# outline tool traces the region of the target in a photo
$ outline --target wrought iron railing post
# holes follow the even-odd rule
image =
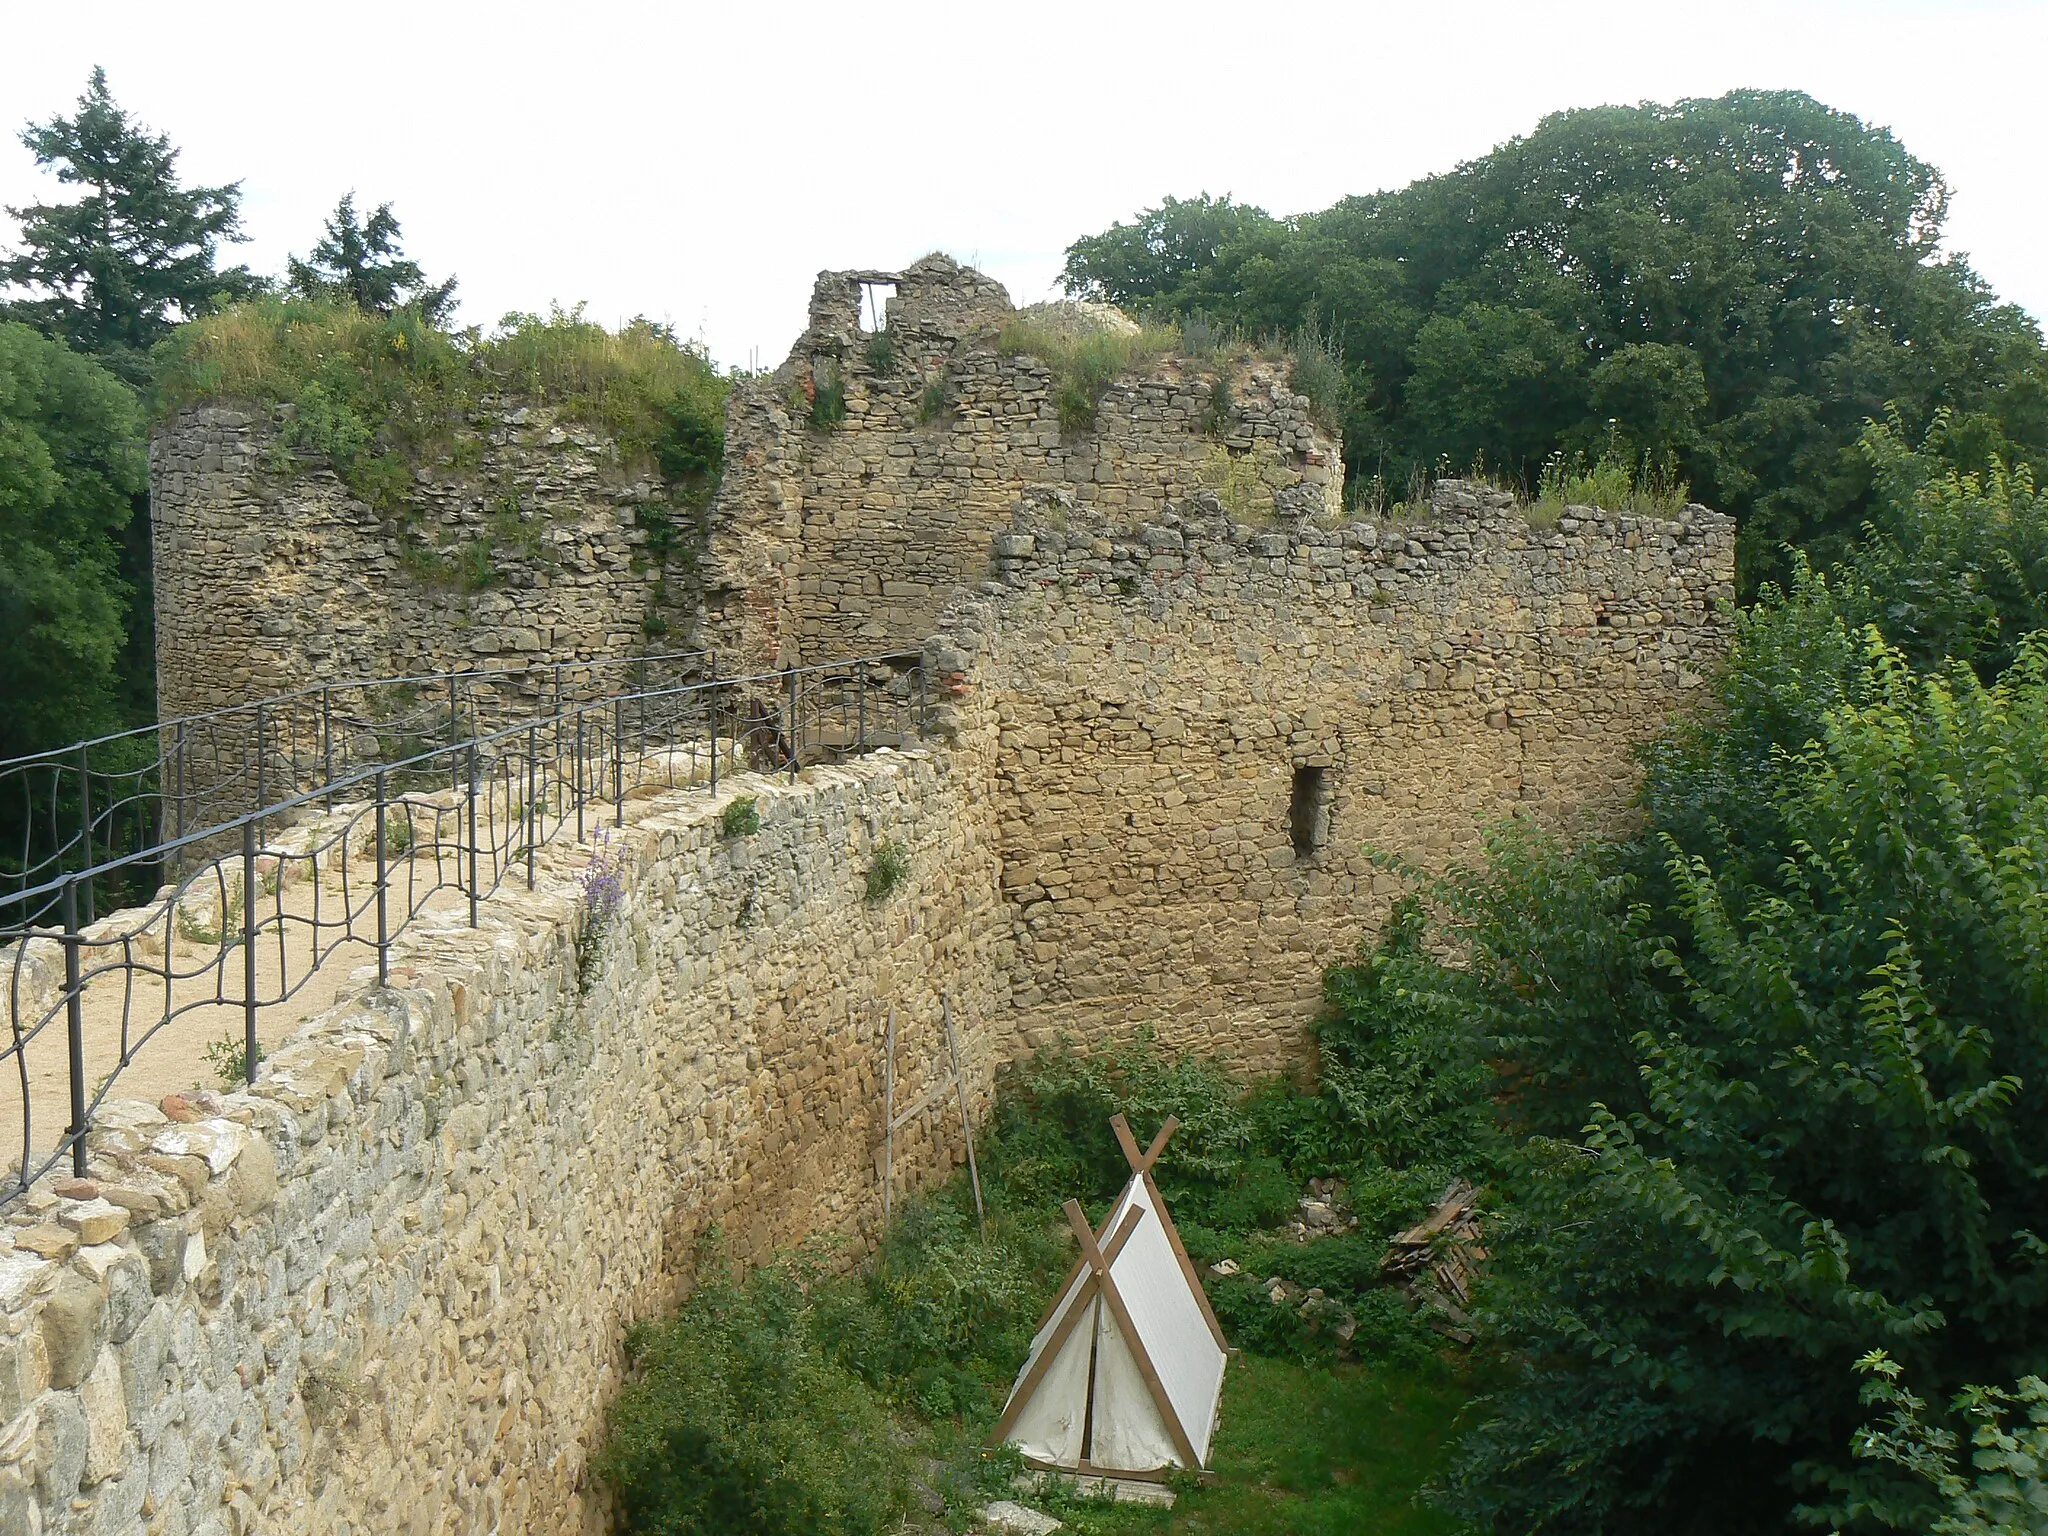
[[[923,738],[928,732],[928,709],[926,685],[926,667],[921,655],[917,667],[917,695],[918,707],[917,730],[919,736]]]
[[[61,899],[65,932],[64,940],[68,1062],[71,1120],[69,1129],[74,1177],[86,1177],[86,1094],[83,1031],[79,917],[76,879],[65,883]]]
[[[329,788],[323,803],[331,808],[333,801],[332,785],[334,776],[333,767],[333,733],[330,685],[323,684],[321,692],[322,783]]]
[[[576,841],[581,844],[585,836],[585,802],[584,761],[586,749],[584,711],[579,707],[576,717],[574,756],[572,767],[572,797],[574,801],[576,820]]]
[[[613,743],[613,786],[615,801],[615,825],[623,826],[624,778],[624,748],[623,729],[625,700],[621,697],[614,700]]]
[[[856,662],[857,719],[856,752],[865,752],[867,744],[867,715],[866,706],[867,662],[863,659]]]
[[[480,894],[477,815],[478,787],[478,758],[476,741],[471,740],[466,751],[467,797],[466,811],[467,815],[468,895],[469,925],[473,928],[479,927],[479,910]]]
[[[266,717],[264,704],[260,700],[255,707],[255,801],[252,808],[260,822],[263,813],[267,806],[267,781],[265,747]]]
[[[246,1081],[252,1085],[256,1078],[259,1049],[257,1037],[257,917],[256,826],[254,820],[245,820],[242,829],[242,868],[243,902],[242,938],[244,961],[244,1064]]]
[[[180,720],[175,729],[174,820],[175,838],[181,842],[184,834],[186,742],[186,724]]]
[[[448,679],[448,698],[450,714],[448,744],[451,749],[460,743],[458,688],[458,675],[451,672]],[[459,774],[462,767],[461,760],[451,751],[451,776]],[[459,790],[459,784],[452,784],[451,788]]]
[[[526,878],[529,891],[535,889],[535,845],[537,838],[538,753],[537,736],[537,724],[528,723],[527,788],[525,803],[525,826]]]
[[[376,875],[375,892],[378,968],[378,982],[380,986],[388,984],[388,951],[389,943],[387,909],[388,870],[386,836],[387,774],[381,766],[375,776],[376,795],[374,817]]]
[[[792,782],[796,779],[801,759],[798,718],[798,677],[796,667],[790,667],[786,673],[786,733],[789,746],[789,772]]]
[[[89,761],[87,747],[81,744],[78,750],[78,768],[80,779],[80,819],[82,868],[89,872],[94,865]],[[85,921],[91,923],[95,917],[93,882],[88,872],[84,882],[84,905]]]
[[[710,793],[715,797],[718,791],[719,759],[718,726],[718,698],[717,689],[714,683],[705,690],[709,728],[710,754]]]

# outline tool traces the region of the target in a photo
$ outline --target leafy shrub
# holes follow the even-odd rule
[[[1295,333],[1287,349],[1291,362],[1290,378],[1295,391],[1309,399],[1312,414],[1324,429],[1333,433],[1341,431],[1347,390],[1342,350],[1333,331],[1322,329],[1312,320]]]
[[[866,873],[865,896],[869,903],[879,903],[895,893],[910,877],[911,867],[908,849],[900,840],[884,841],[877,849]]]
[[[944,379],[935,379],[926,383],[920,396],[919,419],[921,425],[930,425],[942,419],[951,404],[950,392]]]
[[[868,340],[865,351],[869,367],[876,375],[885,376],[895,373],[896,359],[891,333],[884,329],[875,331]]]
[[[1690,486],[1680,477],[1674,457],[1654,458],[1646,453],[1633,463],[1612,448],[1589,464],[1583,455],[1555,452],[1542,466],[1537,495],[1528,509],[1532,523],[1552,527],[1568,504],[1668,518],[1677,517],[1690,498]]]
[[[742,1284],[708,1264],[691,1299],[671,1322],[634,1326],[626,1340],[634,1369],[613,1407],[596,1470],[618,1495],[622,1530],[663,1536],[814,1536],[869,1536],[892,1528],[904,1504],[905,1473],[884,1411],[867,1385],[837,1360],[820,1338],[812,1293],[820,1278],[798,1260],[756,1271]]]
[[[1234,423],[1234,392],[1228,375],[1219,373],[1211,383],[1209,397],[1203,416],[1203,430],[1211,436],[1220,438],[1226,435]]]
[[[726,805],[720,814],[719,827],[721,836],[730,839],[751,836],[758,832],[762,824],[758,808],[758,799],[754,796],[740,796]]]

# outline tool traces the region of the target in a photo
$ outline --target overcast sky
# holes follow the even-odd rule
[[[1051,294],[1066,243],[1171,194],[1227,193],[1284,214],[1452,167],[1566,107],[1717,94],[1733,87],[1796,88],[1893,130],[1955,186],[1950,236],[2003,295],[2048,316],[2048,165],[2035,92],[2048,38],[2045,0],[1777,0],[1773,3],[1274,3],[1021,4],[561,3],[295,5],[85,0],[64,7],[0,0],[0,126],[69,112],[93,64],[106,66],[117,100],[180,147],[187,181],[241,181],[249,243],[234,254],[265,273],[309,247],[340,194],[396,205],[409,251],[435,275],[457,273],[465,323],[582,299],[607,324],[643,311],[705,338],[720,363],[778,362],[802,325],[812,275],[822,267],[898,267],[937,247],[1005,281],[1021,303]],[[0,140],[0,205],[41,199],[54,190],[11,136]]]

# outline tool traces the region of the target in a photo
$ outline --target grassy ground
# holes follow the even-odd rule
[[[1414,1495],[1437,1470],[1473,1386],[1466,1372],[1453,1366],[1302,1365],[1242,1354],[1228,1367],[1221,1427],[1213,1449],[1214,1485],[1184,1490],[1172,1511],[1027,1496],[1024,1501],[1058,1515],[1080,1536],[1130,1536],[1154,1532],[1185,1536],[1446,1536],[1460,1528]]]

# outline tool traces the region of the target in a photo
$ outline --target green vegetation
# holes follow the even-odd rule
[[[951,395],[945,380],[941,378],[928,381],[922,390],[919,407],[919,421],[921,425],[931,425],[943,419],[951,404]]]
[[[897,367],[892,335],[885,329],[873,332],[866,345],[866,356],[869,367],[876,375],[885,376],[892,375]]]
[[[107,370],[21,324],[0,321],[0,634],[0,758],[41,749],[122,724],[120,667],[131,595],[122,575],[122,541],[146,483],[143,416],[131,391]]]
[[[1567,506],[1578,505],[1671,518],[1681,512],[1690,499],[1690,487],[1677,475],[1673,459],[1653,463],[1646,458],[1632,464],[1607,452],[1589,464],[1582,454],[1567,455],[1560,450],[1542,465],[1536,496],[1529,505],[1531,520],[1543,526],[1553,525]]]
[[[82,196],[10,210],[21,223],[20,250],[0,262],[0,286],[18,286],[37,296],[7,304],[5,312],[100,362],[133,385],[147,381],[149,351],[180,323],[262,286],[244,267],[218,268],[220,244],[241,240],[238,184],[185,188],[176,177],[177,152],[165,137],[153,135],[114,102],[103,69],[94,68],[75,116],[28,126],[19,137],[38,165],[66,185],[84,189]]]
[[[998,350],[1006,355],[1030,355],[1049,367],[1062,430],[1077,433],[1092,430],[1102,396],[1118,377],[1132,371],[1174,347],[1179,335],[1173,327],[1148,323],[1130,331],[1065,328],[1018,316],[1005,325],[998,339]]]
[[[180,329],[158,358],[158,408],[167,411],[203,398],[237,398],[290,407],[281,437],[285,450],[320,455],[371,504],[394,511],[410,488],[413,465],[432,454],[452,463],[459,449],[463,413],[488,394],[508,393],[549,406],[566,418],[599,428],[613,437],[626,461],[655,465],[689,505],[709,499],[723,451],[723,399],[729,387],[701,354],[681,344],[667,327],[639,319],[614,333],[585,318],[581,309],[508,317],[491,336],[440,331],[413,308],[381,313],[330,299],[270,298],[232,307]]]
[[[723,808],[718,822],[721,836],[730,839],[751,836],[758,832],[762,824],[757,797],[749,795],[737,797]]]
[[[457,282],[453,277],[430,285],[418,264],[404,257],[398,242],[402,229],[389,203],[381,204],[364,220],[357,215],[352,193],[344,195],[307,260],[288,258],[287,284],[292,291],[307,298],[337,301],[368,312],[390,314],[401,308],[411,308],[432,324],[442,324],[451,306]]]
[[[1618,463],[1668,462],[1703,500],[1740,517],[1744,589],[1788,572],[1783,545],[1805,545],[1820,564],[1840,558],[1877,502],[1868,466],[1854,448],[1865,422],[1894,404],[1916,437],[1947,407],[1956,467],[1967,472],[2048,453],[2048,356],[2036,325],[2018,308],[2000,303],[1966,262],[1939,249],[1950,191],[1938,172],[1885,132],[1795,92],[1738,91],[1716,99],[1561,112],[1485,156],[1397,191],[1345,198],[1324,211],[1283,220],[1224,198],[1173,199],[1068,247],[1068,292],[1259,335],[1318,325],[1341,340],[1343,443],[1353,476],[1397,486],[1481,458],[1526,487],[1556,452],[1598,458],[1619,433]]]
[[[204,1049],[205,1056],[213,1068],[223,1091],[231,1092],[251,1081],[251,1064],[246,1041],[242,1034],[234,1033],[208,1043]],[[264,1053],[259,1046],[255,1053],[254,1065],[260,1068]]]
[[[813,377],[804,398],[810,424],[814,431],[829,432],[844,422],[847,414],[846,383],[837,367],[827,365],[821,377]]]
[[[1880,501],[1864,547],[1827,580],[1795,562],[1795,582],[1744,613],[1713,717],[1680,725],[1649,753],[1639,832],[1569,847],[1519,822],[1494,830],[1486,868],[1425,879],[1360,963],[1333,971],[1322,1045],[1327,1091],[1394,1160],[1450,1156],[1487,1180],[1497,1211],[1484,1331],[1518,1365],[1462,1445],[1445,1487],[1453,1510],[1495,1532],[1788,1529],[1800,1504],[1849,1531],[1932,1518],[1929,1488],[1894,1459],[1852,1453],[1864,1417],[1854,1363],[1880,1347],[1938,1399],[2040,1369],[2048,1351],[2034,1171],[2048,1159],[2048,1000],[2040,925],[2048,888],[2048,634],[2024,639],[2048,590],[2040,504],[2025,473],[1958,474],[1937,443],[1914,452],[1883,426],[1863,441]]]
[[[900,840],[886,840],[877,847],[866,874],[865,895],[868,902],[879,903],[895,893],[910,877],[911,867],[908,849]]]
[[[1212,1487],[1186,1482],[1173,1512],[1103,1504],[1046,1487],[1025,1496],[1084,1536],[1118,1533],[1449,1532],[1452,1524],[1415,1497],[1443,1460],[1476,1378],[1377,1278],[1380,1223],[1402,1224],[1426,1208],[1435,1191],[1365,1194],[1360,1234],[1297,1243],[1263,1229],[1296,1209],[1297,1175],[1378,1166],[1328,1102],[1277,1083],[1248,1087],[1198,1060],[1169,1057],[1144,1041],[1093,1058],[1050,1052],[1009,1071],[980,1151],[989,1219],[979,1222],[964,1179],[906,1207],[875,1254],[851,1272],[834,1272],[832,1247],[802,1249],[736,1282],[713,1249],[700,1260],[700,1285],[676,1318],[634,1332],[635,1371],[620,1394],[596,1468],[618,1494],[624,1530],[678,1536],[744,1530],[766,1533],[895,1531],[923,1505],[927,1529],[965,1530],[981,1503],[1013,1494],[1014,1456],[981,1452],[1039,1320],[1076,1253],[1059,1201],[1078,1195],[1098,1223],[1129,1173],[1106,1118],[1123,1108],[1142,1138],[1173,1113],[1184,1123],[1157,1175],[1190,1244],[1272,1254],[1276,1273],[1325,1276],[1368,1315],[1346,1359],[1332,1335],[1276,1326],[1277,1307],[1244,1281],[1211,1288],[1221,1308],[1243,1291],[1257,1300],[1232,1338],[1254,1352],[1230,1365]]]

